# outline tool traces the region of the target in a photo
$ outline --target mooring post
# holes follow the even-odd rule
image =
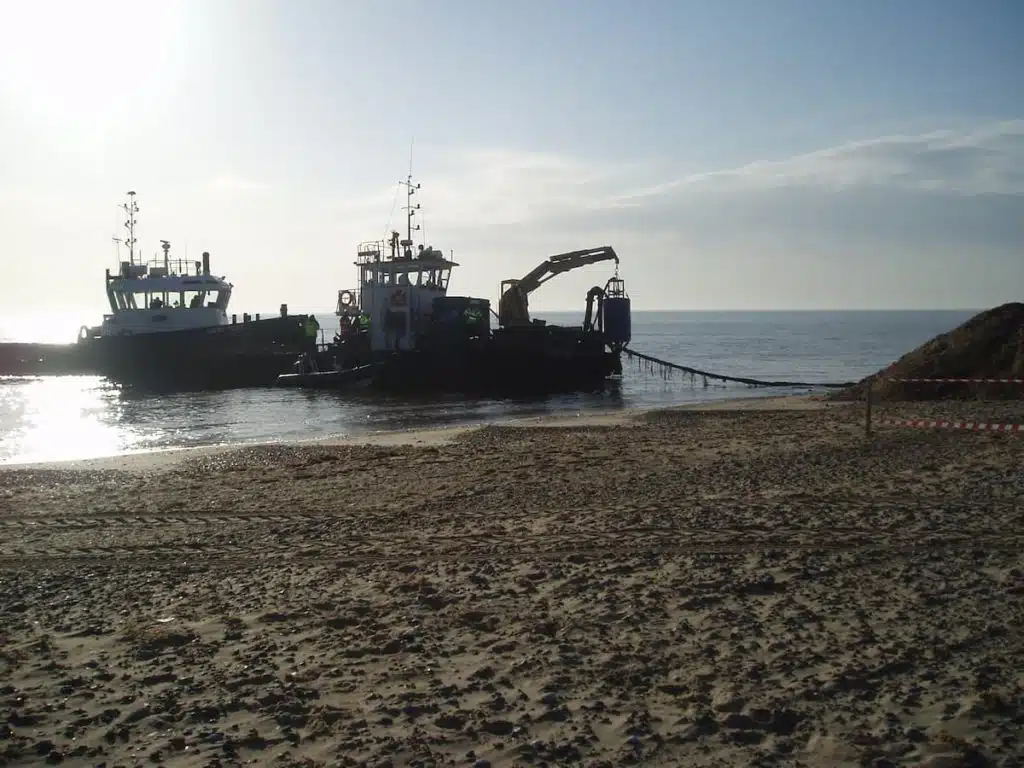
[[[872,406],[872,402],[874,382],[874,376],[867,379],[866,396],[865,421],[865,433],[866,437],[870,438],[871,434]]]

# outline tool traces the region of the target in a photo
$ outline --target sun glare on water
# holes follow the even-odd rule
[[[113,393],[98,377],[57,376],[34,379],[29,383],[0,380],[0,463],[43,462],[81,459],[121,454],[133,448],[133,436],[118,425],[110,403]]]

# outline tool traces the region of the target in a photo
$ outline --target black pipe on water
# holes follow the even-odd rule
[[[714,373],[662,360],[655,357],[638,352],[627,347],[623,347],[623,352],[639,361],[643,361],[649,364],[649,372],[653,374],[655,366],[660,366],[665,369],[676,370],[689,374],[693,377],[700,376],[704,378],[704,386],[708,387],[707,380],[712,379],[725,382],[731,382],[743,384],[754,387],[803,387],[844,388],[853,386],[856,382],[834,383],[787,381],[769,381]]]

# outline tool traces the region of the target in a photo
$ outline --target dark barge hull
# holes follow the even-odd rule
[[[496,330],[487,336],[463,338],[425,338],[420,349],[379,354],[370,358],[366,354],[337,356],[344,368],[337,371],[293,373],[278,378],[279,385],[312,388],[350,389],[357,385],[367,385],[373,390],[391,394],[422,395],[449,393],[489,397],[524,397],[579,392],[598,392],[604,390],[610,377],[621,373],[621,355],[606,348],[603,336],[578,329],[548,326]],[[318,356],[321,364],[332,358],[329,353]]]
[[[113,382],[127,387],[152,391],[186,391],[266,386],[274,385],[278,376],[291,370],[296,357],[315,348],[315,340],[305,333],[305,316],[287,316],[207,328],[146,334],[92,338],[78,342],[95,371]]]
[[[445,335],[427,336],[421,349],[395,357],[378,377],[376,384],[380,389],[391,392],[446,391],[485,396],[510,397],[601,391],[605,388],[608,377],[621,372],[620,355],[607,349],[603,334],[574,327],[532,325],[495,329],[483,337],[455,338]]]
[[[581,392],[598,392],[605,389],[608,378],[617,372],[617,356],[607,353],[589,356],[555,357],[536,351],[520,350],[499,352],[493,348],[475,349],[468,347],[460,350],[453,349],[428,353],[412,352],[399,355],[383,365],[374,380],[373,387],[380,391],[399,394],[453,393],[490,397],[525,397]]]
[[[120,384],[163,389],[202,389],[273,385],[278,375],[290,371],[297,356],[315,348],[315,341],[305,333],[305,315],[263,319],[209,328],[107,337],[85,338],[71,344],[0,343],[0,375],[14,376],[63,375],[100,375]]]

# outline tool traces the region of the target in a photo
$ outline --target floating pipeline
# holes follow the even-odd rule
[[[853,386],[854,382],[834,383],[790,381],[772,381],[762,380],[746,377],[740,377],[714,373],[659,359],[633,350],[626,346],[621,350],[628,356],[637,360],[639,365],[647,364],[647,371],[653,375],[658,369],[666,380],[674,370],[690,375],[692,383],[698,377],[702,377],[704,387],[709,387],[708,380],[743,384],[752,387],[790,388],[795,387],[845,388]]]
[[[77,343],[38,343],[6,342],[0,344],[0,376],[69,375],[97,375],[98,371],[95,363],[86,352],[85,346]]]

